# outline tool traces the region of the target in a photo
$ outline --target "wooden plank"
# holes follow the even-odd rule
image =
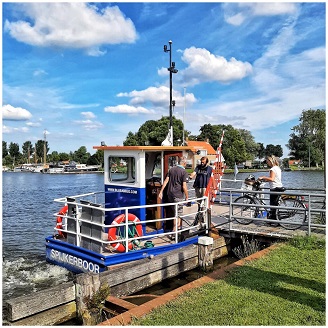
[[[158,255],[151,259],[148,258],[130,262],[126,264],[115,268],[111,270],[100,273],[100,280],[101,284],[107,283],[111,287],[118,285],[125,282],[162,269],[175,264],[183,262],[187,260],[198,256],[198,245],[188,245],[179,249],[163,254]],[[222,254],[227,254],[226,243],[224,237],[220,237],[215,239],[214,238],[213,247],[215,254],[214,258],[222,257]],[[221,248],[223,248],[223,251],[215,251]]]
[[[37,314],[14,322],[10,322],[10,325],[15,326],[47,326],[58,325],[66,322],[69,320],[76,318],[76,302],[71,302],[66,304],[65,304]]]
[[[184,262],[177,263],[173,265],[140,277],[137,277],[134,279],[118,285],[111,287],[111,295],[118,297],[132,294],[151,286],[164,280],[165,279],[170,278],[176,276],[181,273],[198,267],[198,255],[193,258],[189,259]]]
[[[137,305],[134,304],[128,301],[115,297],[111,295],[112,296],[108,296],[105,301],[110,304],[110,308],[113,309],[114,307],[114,310],[121,313],[127,310],[129,310],[137,306]]]
[[[4,301],[5,312],[8,316],[7,315],[7,320],[11,321],[15,321],[29,316],[72,301],[75,300],[75,286],[73,282],[68,282],[63,284],[25,296],[18,297],[10,300]]]
[[[151,268],[153,271],[144,272],[142,275],[141,272],[144,260],[141,260],[140,264],[135,266],[134,278],[130,280],[126,279],[122,279],[120,284],[111,286],[111,295],[117,297],[129,295],[144,289],[162,281],[165,279],[173,277],[179,274],[193,269],[199,266],[198,253],[198,245],[196,250],[190,247],[191,245],[186,247],[187,253],[180,253],[180,261],[176,261],[176,258],[167,255],[165,256],[159,256],[162,262],[161,265],[155,265]],[[228,255],[225,239],[221,237],[213,240],[213,252],[214,258],[219,258]],[[159,270],[153,270],[156,266]],[[192,251],[190,256],[189,251]],[[116,272],[114,269],[112,272]],[[130,270],[126,270],[127,273]]]
[[[144,259],[137,261],[129,262],[128,264],[118,268],[100,273],[100,278],[101,284],[107,283],[111,287],[136,278],[161,269],[174,264],[181,262],[198,255],[198,245],[188,245],[188,246],[162,254],[150,259]]]

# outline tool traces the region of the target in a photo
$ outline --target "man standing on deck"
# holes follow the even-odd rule
[[[161,189],[159,194],[159,198],[163,200],[163,191],[167,185],[167,199],[168,203],[176,203],[184,200],[184,194],[185,196],[185,200],[188,200],[188,188],[187,190],[188,173],[184,170],[187,162],[185,157],[178,157],[178,164],[170,169],[164,181]],[[177,231],[181,227],[182,223],[180,216],[183,210],[183,204],[178,205],[178,215],[179,217],[178,222],[178,226],[174,226],[173,231]],[[168,217],[175,217],[175,205],[165,207],[166,211]]]
[[[211,178],[213,169],[212,168],[209,164],[209,159],[205,156],[200,159],[201,163],[195,167],[194,171],[190,174],[190,179],[192,179],[196,176],[193,186],[195,189],[195,193],[197,198],[203,197]],[[204,200],[198,200],[198,211],[202,210]]]

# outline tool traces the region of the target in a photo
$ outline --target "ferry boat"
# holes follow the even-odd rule
[[[165,217],[165,207],[172,204],[162,203],[158,196],[162,184],[169,169],[176,164],[177,156],[185,156],[196,151],[189,146],[111,146],[101,145],[93,148],[104,151],[104,190],[81,195],[72,195],[57,199],[59,212],[54,214],[56,221],[55,231],[54,235],[46,237],[46,258],[48,262],[64,267],[69,270],[76,273],[86,272],[97,273],[107,270],[113,265],[145,258],[149,258],[191,244],[197,243],[198,236],[209,232],[208,210],[215,188],[209,187],[205,197],[197,199],[189,197],[188,201],[180,202],[183,206],[182,229],[174,233],[168,224],[178,219],[176,202],[175,217]],[[218,159],[214,166],[214,177],[218,186],[221,173],[219,156],[220,151],[218,147]],[[205,207],[198,211],[197,200],[205,199]],[[205,223],[195,224],[195,218],[202,215]]]

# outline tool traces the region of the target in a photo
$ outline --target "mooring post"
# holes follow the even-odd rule
[[[91,299],[94,294],[99,290],[100,286],[100,282],[99,275],[97,274],[85,273],[87,274],[81,274],[77,275],[76,280],[76,299],[77,313],[77,317],[83,320],[83,323],[88,325],[90,318],[90,314],[87,307],[87,301]]]
[[[205,272],[209,270],[213,269],[213,237],[202,236],[198,238],[198,246],[199,244],[198,255],[199,265]]]

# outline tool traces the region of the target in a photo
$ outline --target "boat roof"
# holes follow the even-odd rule
[[[92,148],[99,150],[108,150],[112,151],[121,150],[129,150],[134,151],[136,150],[148,152],[163,151],[183,151],[194,150],[193,147],[187,146],[95,146]]]

